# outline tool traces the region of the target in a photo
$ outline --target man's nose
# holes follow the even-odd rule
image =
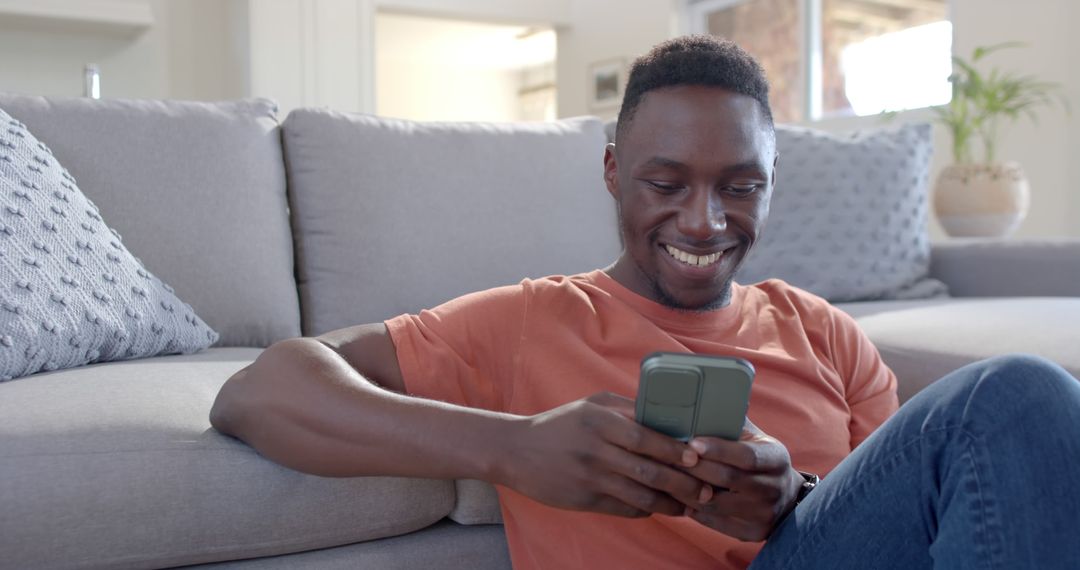
[[[689,195],[684,208],[679,217],[680,232],[688,237],[699,239],[704,241],[712,238],[726,229],[726,216],[722,200],[716,193],[709,190],[700,190],[694,189]]]

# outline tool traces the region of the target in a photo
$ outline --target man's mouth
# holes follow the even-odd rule
[[[669,245],[665,245],[664,248],[671,257],[691,267],[697,267],[704,268],[714,264],[723,258],[724,251],[715,252],[710,254],[702,255],[697,255],[689,253]]]

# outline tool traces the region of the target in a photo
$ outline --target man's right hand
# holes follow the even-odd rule
[[[606,391],[521,420],[505,434],[505,449],[498,482],[543,503],[559,508],[591,511],[627,517],[641,517],[656,513],[681,517],[688,506],[697,508],[712,497],[712,487],[675,467],[692,467],[698,463],[698,454],[686,444],[642,426],[634,421],[634,401]]]

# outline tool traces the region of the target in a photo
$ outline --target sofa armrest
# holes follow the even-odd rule
[[[946,283],[952,296],[957,297],[1020,296],[1063,296],[1080,297],[1080,239],[961,239],[932,244],[930,276]]]

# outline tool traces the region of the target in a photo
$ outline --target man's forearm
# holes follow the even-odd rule
[[[473,478],[491,481],[496,479],[498,448],[510,424],[516,423],[516,416],[466,408],[389,392],[368,381],[333,350],[313,339],[291,339],[268,348],[253,364],[236,374],[223,386],[211,413],[211,421],[218,430],[241,439],[268,458],[296,470],[327,476],[352,476],[375,475],[438,478]]]

